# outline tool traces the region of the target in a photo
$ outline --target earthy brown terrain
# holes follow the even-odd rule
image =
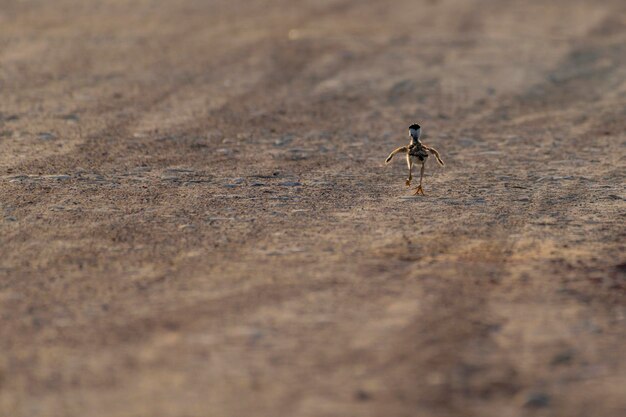
[[[312,1],[0,0],[0,417],[210,417],[478,416],[624,417],[626,413],[626,13],[625,1],[332,0]],[[404,185],[406,167],[402,157],[383,165],[389,151],[408,142],[407,126],[416,121],[424,126],[424,142],[439,149],[447,167],[428,161],[423,196],[412,197]]]

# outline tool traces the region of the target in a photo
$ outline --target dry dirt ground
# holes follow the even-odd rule
[[[626,216],[626,3],[622,1],[476,1],[270,0],[158,1],[152,0],[0,1],[0,417],[177,417],[510,416],[621,417],[626,415]],[[424,126],[425,142],[438,148],[447,164],[444,169],[429,161],[423,197],[412,197],[404,185],[406,167],[400,157],[387,167],[382,162],[390,150],[407,142],[407,126],[417,120]]]

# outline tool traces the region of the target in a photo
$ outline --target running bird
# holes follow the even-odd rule
[[[440,165],[444,167],[444,163],[440,157],[438,151],[431,147],[426,146],[420,141],[421,129],[420,125],[416,124],[412,124],[409,128],[409,130],[411,141],[408,146],[399,147],[392,152],[385,161],[387,165],[395,155],[399,153],[405,153],[409,171],[409,175],[406,181],[406,186],[410,186],[412,178],[412,169],[413,163],[421,162],[420,178],[420,182],[413,195],[424,195],[422,184],[423,176],[425,167],[425,163],[428,157],[428,152],[432,153]]]

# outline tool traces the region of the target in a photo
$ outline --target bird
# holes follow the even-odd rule
[[[397,153],[405,153],[409,171],[409,175],[406,181],[406,185],[408,188],[411,184],[412,178],[412,171],[413,163],[421,163],[420,178],[420,182],[413,195],[425,195],[422,187],[422,183],[425,167],[425,163],[429,156],[429,153],[433,154],[436,160],[441,166],[445,165],[437,150],[424,144],[420,141],[421,131],[421,126],[418,124],[412,124],[409,128],[409,133],[411,139],[409,145],[400,147],[391,152],[384,162],[388,164]]]

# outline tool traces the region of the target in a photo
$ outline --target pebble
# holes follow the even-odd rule
[[[22,182],[28,180],[36,181],[41,180],[55,180],[59,181],[72,179],[70,175],[62,174],[56,174],[52,175],[46,175],[40,176],[32,175],[18,175],[10,177],[9,182]]]
[[[274,141],[274,145],[277,146],[283,146],[288,144],[292,142],[295,137],[294,135],[289,134],[281,137],[281,138]]]
[[[196,172],[192,169],[182,168],[169,168],[165,169],[165,172],[174,173],[192,173]]]
[[[570,180],[575,178],[572,176],[548,176],[546,177],[542,177],[536,180],[536,182],[541,182],[545,180],[555,181],[564,180]]]
[[[50,140],[56,139],[56,137],[54,134],[47,132],[40,132],[38,135],[38,139],[47,141]]]
[[[552,359],[551,363],[553,366],[560,365],[565,365],[571,363],[574,354],[573,350],[569,349],[555,355]]]
[[[371,399],[371,394],[364,390],[360,389],[356,391],[354,395],[356,400],[361,401],[367,401]]]
[[[529,394],[524,404],[525,407],[532,408],[540,408],[547,407],[550,403],[550,398],[547,394],[539,392],[535,392]]]
[[[299,182],[295,181],[288,181],[277,184],[280,186],[291,187],[296,187],[301,186],[303,185]]]
[[[79,117],[75,114],[66,114],[59,117],[63,120],[70,121],[78,121],[79,119]]]
[[[220,148],[215,151],[215,152],[221,155],[228,156],[233,154],[233,152],[231,149],[225,148]]]
[[[288,154],[284,155],[283,156],[289,160],[296,161],[308,159],[310,157],[308,151],[304,149],[298,148],[293,148],[288,151]]]
[[[10,178],[9,181],[11,183],[18,182],[22,182],[30,178],[28,175],[15,175],[17,176],[8,177]]]
[[[71,179],[71,175],[59,174],[57,175],[46,175],[41,178],[47,179],[58,180],[67,180]]]
[[[183,183],[184,185],[188,185],[202,183],[209,183],[213,182],[209,179],[190,179],[192,180],[188,180]]]

